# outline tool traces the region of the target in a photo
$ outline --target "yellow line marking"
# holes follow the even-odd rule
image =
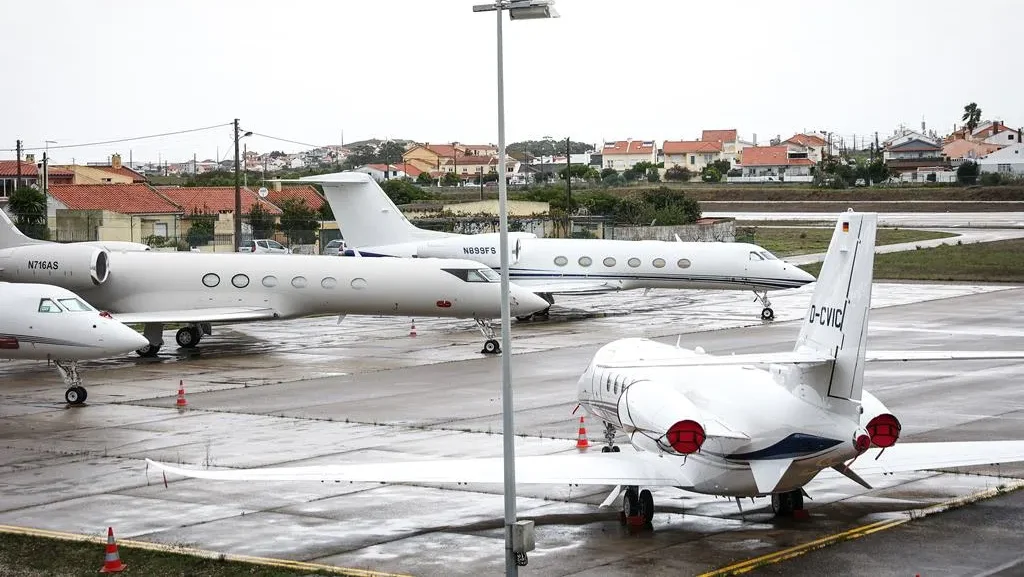
[[[1024,488],[1024,481],[1008,482],[998,487],[956,498],[921,509],[910,511],[908,517],[883,520],[817,539],[813,541],[743,561],[702,574],[697,577],[720,577],[743,574],[761,566],[777,563],[841,542],[851,540],[895,527],[915,519],[957,508],[962,506]]]
[[[117,544],[121,547],[187,555],[197,557],[300,570],[328,572],[351,577],[411,577],[406,575],[343,567],[299,561],[232,554],[226,554],[207,550],[125,539],[118,539]],[[0,533],[100,544],[106,544],[106,536],[98,536],[6,525],[0,525]]]

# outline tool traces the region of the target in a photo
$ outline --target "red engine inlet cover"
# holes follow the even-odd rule
[[[897,441],[899,437],[901,429],[901,425],[898,419],[894,416],[890,414],[881,414],[871,419],[866,428],[871,438],[872,445],[882,448],[892,447]]]
[[[704,429],[700,424],[692,420],[684,420],[676,423],[671,426],[665,435],[668,442],[675,451],[681,454],[689,454],[697,452],[701,447],[705,440],[706,436]]]

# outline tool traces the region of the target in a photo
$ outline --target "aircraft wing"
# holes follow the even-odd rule
[[[1020,440],[1007,441],[899,443],[884,450],[872,448],[857,458],[849,467],[857,473],[864,475],[952,468],[1024,461],[1024,441]]]
[[[260,481],[326,481],[412,483],[502,483],[504,479],[502,458],[480,458],[336,465],[213,470],[185,468],[146,459],[147,463],[159,469],[182,476],[213,480]],[[654,454],[636,451],[624,446],[621,453],[571,453],[516,458],[516,483],[528,484],[627,485],[656,486],[688,486],[692,484],[674,459],[663,459]]]
[[[224,322],[232,322],[274,319],[277,313],[274,309],[262,307],[212,307],[181,310],[172,310],[137,313],[114,314],[113,316],[117,321],[127,324],[158,323]]]
[[[621,285],[619,281],[594,279],[587,280],[581,279],[568,279],[564,280],[552,279],[539,279],[533,280],[529,278],[513,277],[512,282],[535,293],[566,294],[584,295],[589,294],[597,294],[621,290]]]
[[[806,366],[824,364],[834,360],[831,356],[808,352],[781,352],[773,353],[722,355],[697,354],[683,357],[641,359],[617,362],[600,362],[599,367],[620,369],[627,368],[682,367],[699,366],[754,365],[785,364]],[[875,351],[867,350],[866,355],[866,362],[898,362],[960,360],[997,360],[1024,359],[1024,351]]]

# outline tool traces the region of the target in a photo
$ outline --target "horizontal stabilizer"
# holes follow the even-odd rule
[[[900,362],[923,361],[960,360],[989,360],[1012,359],[1024,359],[1024,351],[957,351],[953,350],[913,351],[888,351],[880,350],[876,351],[868,350],[866,354],[866,362]]]
[[[786,459],[778,459],[752,460],[748,463],[755,480],[759,493],[764,494],[772,493],[792,464],[793,460],[792,458]]]
[[[808,351],[795,352],[763,353],[715,356],[706,354],[668,358],[657,358],[618,362],[604,362],[597,365],[603,368],[617,369],[636,368],[711,366],[761,365],[778,364],[801,365],[807,366],[823,364],[833,361],[833,357]],[[872,351],[868,350],[864,359],[868,362],[903,362],[957,360],[1001,360],[1024,359],[1024,351]]]
[[[857,474],[851,470],[845,463],[831,467],[836,471],[840,473],[849,479],[869,490],[873,488],[873,487]]]
[[[859,475],[885,474],[1019,462],[1024,461],[1024,440],[1005,441],[939,442],[917,443],[900,443],[885,449],[873,448],[860,455],[850,468]],[[837,473],[825,469],[818,475],[817,479],[834,477]]]
[[[334,465],[215,470],[185,468],[146,460],[153,466],[177,475],[211,480],[260,481],[322,481],[416,483],[502,483],[504,479],[503,458],[481,458],[477,459],[368,463],[345,465]],[[660,458],[654,454],[627,450],[620,453],[575,453],[522,457],[516,459],[516,483],[600,485],[687,486],[692,484],[681,471],[676,460]]]
[[[127,324],[160,323],[222,322],[233,322],[263,320],[275,318],[277,314],[274,309],[262,307],[219,307],[215,308],[203,308],[119,314],[112,315],[117,321]]]

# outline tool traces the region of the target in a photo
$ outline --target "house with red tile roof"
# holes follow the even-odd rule
[[[605,142],[601,151],[603,168],[611,168],[621,172],[631,168],[638,163],[645,161],[653,163],[657,163],[657,149],[653,140],[636,140],[629,139],[621,141]]]
[[[129,184],[96,184],[92,185],[54,184],[49,185],[48,209],[53,237],[58,241],[79,241],[102,240],[106,241],[151,242],[151,237],[174,238],[179,237],[179,225],[183,210],[149,186],[141,183]]]
[[[670,168],[675,166],[684,167],[693,172],[700,172],[706,166],[722,158],[723,144],[717,141],[671,141],[665,140],[662,147],[665,167]]]
[[[126,166],[122,165],[120,155],[114,153],[109,164],[67,165],[61,167],[74,173],[74,184],[119,184],[142,183],[148,182],[147,177],[140,173]]]
[[[382,163],[372,163],[353,168],[352,172],[359,172],[370,175],[375,181],[380,182],[389,179],[399,179],[407,177],[413,179],[417,178],[422,171],[413,164],[408,163],[396,164],[390,164],[386,166]]]
[[[808,133],[800,133],[793,136],[782,143],[790,146],[792,150],[805,151],[810,159],[816,163],[821,161],[825,153],[828,146],[828,142],[818,134]]]
[[[158,186],[156,190],[175,204],[182,208],[186,216],[196,213],[203,214],[224,214],[229,215],[234,212],[234,186],[199,187]],[[266,213],[280,217],[281,209],[265,199],[261,199],[256,192],[246,187],[241,187],[241,207],[243,215],[249,214],[254,206],[259,205]]]
[[[306,206],[315,211],[319,211],[326,200],[314,186],[308,185],[282,186],[280,182],[276,182],[273,187],[269,188],[266,200],[272,203],[276,206],[280,207],[283,202],[289,199],[298,199],[305,203]]]
[[[717,142],[722,144],[722,151],[721,158],[728,161],[734,166],[738,164],[740,160],[740,151],[747,146],[753,146],[753,143],[742,140],[739,138],[737,129],[726,129],[722,130],[703,130],[700,140],[706,142]]]
[[[455,173],[463,181],[476,178],[483,173],[496,173],[498,166],[498,158],[490,156],[456,156],[446,161],[441,164],[441,171],[447,173]]]
[[[0,160],[0,200],[6,200],[18,186],[19,164],[17,160]],[[41,169],[33,160],[23,160],[20,164],[21,184],[25,186],[38,186]],[[73,173],[60,167],[50,166],[48,170],[50,185],[59,184],[70,184],[73,180]]]
[[[794,152],[785,143],[774,146],[751,146],[743,148],[740,155],[741,168],[744,177],[771,177],[783,180],[792,177],[797,177],[803,180],[809,180],[814,163],[808,158],[806,153]]]

